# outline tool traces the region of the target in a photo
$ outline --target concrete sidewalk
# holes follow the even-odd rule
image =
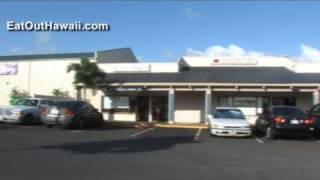
[[[160,122],[106,122],[106,125],[110,127],[110,126],[122,128],[145,128],[152,127],[169,128],[176,128],[195,129],[200,129],[198,128],[207,129],[208,127],[208,126],[204,124],[193,124],[175,123],[172,124]]]
[[[203,124],[183,124],[179,123],[175,124],[177,123],[172,124],[164,123],[155,123],[154,126],[164,128],[179,128],[194,129],[199,129],[199,128],[203,129],[207,129],[208,127],[207,125]]]

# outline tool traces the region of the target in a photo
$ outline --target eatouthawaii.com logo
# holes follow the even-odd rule
[[[7,21],[6,23],[6,27],[7,31],[73,31],[71,32],[78,31],[109,31],[111,26],[107,23],[85,23],[80,21],[76,21],[71,23],[59,23],[51,21],[38,22],[28,21],[19,22],[13,21]]]

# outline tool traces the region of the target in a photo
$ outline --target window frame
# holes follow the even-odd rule
[[[101,99],[101,111],[104,112],[109,112],[113,113],[116,112],[125,113],[129,113],[134,112],[134,107],[133,109],[132,104],[133,98],[135,102],[135,100],[137,96],[133,96],[119,95],[109,95],[105,96],[102,96]],[[128,108],[113,108],[107,109],[104,107],[105,97],[128,97],[129,102],[128,104]]]
[[[316,105],[311,109],[311,113],[320,113],[320,104]],[[316,108],[319,108],[317,110],[319,111],[315,111]]]

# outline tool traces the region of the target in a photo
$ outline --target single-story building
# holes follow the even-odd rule
[[[138,62],[130,48],[125,48],[86,53],[50,54],[32,55],[0,56],[0,87],[2,91],[0,98],[0,105],[7,104],[10,91],[14,86],[27,91],[32,95],[50,95],[54,88],[59,88],[70,92],[70,96],[75,98],[78,94],[72,83],[74,75],[66,73],[67,64],[78,62],[82,56],[98,63],[99,67],[107,73],[105,79],[100,80],[99,87],[100,91],[95,94],[88,93],[87,100],[102,112],[106,121],[143,121],[152,122],[156,121],[172,123],[205,123],[205,117],[218,106],[226,106],[239,107],[245,114],[250,122],[254,123],[257,116],[262,110],[263,104],[274,105],[288,105],[297,106],[305,110],[309,109],[313,104],[320,103],[320,63],[297,62],[287,57],[182,57],[176,62],[162,62],[154,63]]]

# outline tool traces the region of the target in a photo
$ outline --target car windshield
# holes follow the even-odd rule
[[[297,108],[293,107],[275,107],[277,108],[273,108],[273,114],[276,116],[288,116],[292,117],[290,116],[301,117],[305,117],[306,115],[303,111]]]
[[[12,104],[15,106],[37,106],[38,102],[38,100],[32,99],[20,99],[16,101]]]
[[[245,119],[245,117],[243,113],[239,110],[235,109],[218,109],[214,114],[214,118],[216,118],[221,119],[219,118],[228,119]]]

